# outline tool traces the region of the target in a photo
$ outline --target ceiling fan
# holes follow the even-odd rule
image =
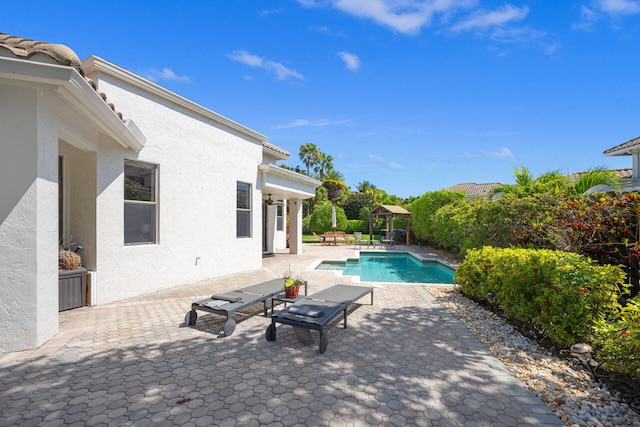
[[[268,199],[264,200],[263,201],[264,204],[268,206],[282,206],[285,204],[281,201],[275,201],[271,199],[271,194],[268,194]]]

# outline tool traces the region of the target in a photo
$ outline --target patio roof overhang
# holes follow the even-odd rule
[[[285,169],[273,164],[261,164],[258,166],[261,177],[263,199],[267,199],[270,193],[273,200],[295,199],[308,199],[315,196],[315,190],[323,183],[315,179],[287,169]]]

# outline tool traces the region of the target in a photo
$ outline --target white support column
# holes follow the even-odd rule
[[[58,264],[57,165],[58,147],[57,134],[53,121],[46,111],[39,108],[39,98],[37,90],[0,85],[0,97],[3,101],[0,110],[0,184],[0,280],[0,325],[0,352],[16,351],[37,348],[58,332]]]
[[[302,254],[302,199],[290,199],[289,214],[290,214],[289,233],[289,253],[294,254]]]
[[[631,188],[636,188],[640,186],[640,152],[631,152],[632,160],[632,171],[631,184]]]

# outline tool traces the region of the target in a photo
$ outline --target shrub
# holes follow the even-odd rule
[[[345,230],[344,231],[351,234],[355,232],[360,232],[367,233],[368,231],[368,225],[369,227],[368,221],[365,221],[356,219],[354,220],[347,220],[347,225]]]
[[[422,243],[439,245],[434,236],[436,228],[435,220],[436,212],[442,207],[456,200],[465,200],[464,192],[455,192],[443,190],[442,191],[428,192],[413,202],[411,206],[412,219],[412,231],[416,239]]]
[[[547,336],[555,343],[561,346],[567,346],[578,341],[592,341],[592,329],[598,319],[609,318],[620,309],[617,299],[626,289],[624,272],[618,267],[597,265],[594,261],[579,254],[552,250],[500,249],[487,247],[469,251],[456,273],[455,281],[461,285],[461,291],[476,300],[483,300],[487,292],[495,293],[496,302],[505,315],[522,322],[539,333]]]
[[[626,306],[622,308],[614,319],[608,319],[601,317],[595,322],[594,331],[594,348],[597,360],[606,364],[607,368],[640,379],[640,298],[637,297],[628,301]]]
[[[322,233],[333,230],[331,221],[332,211],[332,207],[331,203],[326,203],[316,208],[310,217],[309,224],[310,230],[317,233]],[[336,225],[337,230],[345,230],[347,226],[347,221],[346,216],[342,208],[336,206]]]

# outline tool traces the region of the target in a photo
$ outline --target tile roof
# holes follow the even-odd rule
[[[99,91],[95,82],[89,78],[85,77],[80,60],[73,50],[66,46],[61,44],[52,44],[45,42],[9,35],[4,33],[0,33],[0,55],[2,50],[7,51],[17,58],[29,60],[36,60],[40,59],[44,56],[63,66],[69,66],[75,68],[85,79],[110,108],[123,122],[125,121],[122,114],[116,110],[114,104],[109,102],[105,93]]]
[[[485,183],[481,184],[473,183],[461,183],[446,188],[443,190],[452,191],[460,191],[464,192],[467,198],[482,197],[488,197],[491,191],[502,184],[498,183]]]
[[[637,137],[621,144],[604,151],[604,155],[628,155],[632,154],[627,151],[619,152],[623,150],[628,150],[635,147],[640,146],[640,137]]]
[[[620,168],[618,169],[613,169],[609,171],[613,172],[618,178],[623,179],[629,179],[631,178],[633,173],[633,169],[631,168]],[[578,179],[581,175],[585,173],[586,172],[575,172],[568,175],[568,179],[574,180]]]
[[[96,83],[91,79],[86,77],[79,58],[73,50],[66,46],[61,44],[56,44],[19,37],[0,32],[0,56],[6,56],[5,52],[9,53],[17,58],[38,61],[47,58],[62,66],[69,66],[75,68],[85,79],[116,115],[124,122],[123,115],[116,109],[114,104],[109,102],[105,93],[98,90]],[[266,141],[262,141],[262,147],[269,149],[286,156],[290,155],[288,152]]]
[[[28,39],[10,35],[0,32],[0,48],[8,51],[16,57],[23,59],[30,59],[37,55],[43,55],[51,59],[60,65],[69,66],[76,68],[80,74],[85,76],[81,68],[81,63],[78,57],[73,50],[64,45],[58,44],[52,44],[45,42]]]
[[[270,143],[266,141],[263,141],[262,143],[263,147],[270,149],[274,151],[283,155],[288,156],[291,154],[285,150]]]

